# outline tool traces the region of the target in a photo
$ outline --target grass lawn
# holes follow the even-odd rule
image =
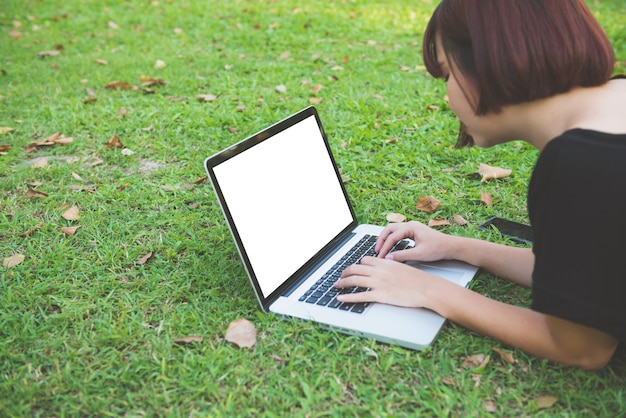
[[[391,211],[419,221],[463,215],[469,225],[444,227],[445,232],[503,242],[497,234],[478,231],[477,225],[493,215],[526,222],[526,189],[537,151],[520,142],[489,149],[454,150],[457,121],[446,105],[444,83],[430,78],[421,65],[421,37],[436,1],[298,1],[88,0],[42,1],[1,0],[0,23],[0,258],[17,264],[0,268],[0,416],[449,416],[626,416],[626,357],[623,350],[605,370],[589,373],[540,360],[448,323],[431,349],[417,352],[345,335],[261,313],[201,164],[205,157],[312,103],[316,103],[361,222],[382,224]],[[622,0],[589,0],[590,5],[614,43],[621,73],[626,66],[626,10]],[[483,272],[472,285],[475,291],[512,303],[529,305],[529,293]],[[223,338],[230,321],[245,317],[255,324],[259,341],[250,349],[235,347]],[[480,163],[513,169],[511,177],[482,183],[476,175]],[[442,207],[432,215],[415,210],[415,202],[424,194],[439,198]],[[276,225],[286,242],[296,239],[294,225]],[[601,205],[591,208],[588,222],[601,215]],[[481,193],[491,194],[493,206],[481,203]],[[512,355],[514,363],[506,362],[496,350]],[[468,364],[478,356],[485,356],[482,366]],[[188,344],[177,340],[185,337],[202,337]]]

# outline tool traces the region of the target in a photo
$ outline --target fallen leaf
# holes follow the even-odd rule
[[[113,90],[135,90],[136,88],[135,86],[125,81],[117,80],[115,80],[108,83],[104,86],[106,89]]]
[[[164,61],[160,60],[156,60],[154,67],[158,69],[164,68],[166,67],[166,63]]]
[[[416,205],[416,209],[428,213],[432,213],[439,209],[440,205],[440,201],[432,196],[421,196]]]
[[[488,400],[486,401],[485,402],[485,410],[488,412],[492,413],[497,411],[497,407],[494,401]]]
[[[280,94],[282,94],[286,93],[287,89],[288,88],[284,85],[279,85],[275,87],[275,91]]]
[[[126,117],[128,115],[128,111],[127,109],[122,107],[118,110],[118,114],[123,117]]]
[[[496,347],[491,349],[498,354],[502,360],[503,360],[509,364],[514,364],[515,360],[511,352],[505,351],[500,349]]]
[[[109,141],[104,145],[109,149],[114,147],[117,148],[124,148],[124,144],[122,143],[120,139],[117,135],[113,135]]]
[[[406,221],[406,216],[401,214],[395,213],[388,213],[386,217],[387,221],[393,223],[401,223]]]
[[[482,354],[477,354],[468,356],[463,360],[462,365],[465,368],[483,368],[489,363],[490,357],[488,354],[487,356],[481,353]]]
[[[441,379],[442,383],[443,383],[448,386],[456,386],[456,383],[454,379],[450,377],[444,377]]]
[[[512,172],[512,170],[498,167],[492,167],[488,165],[480,163],[479,168],[479,172],[482,177],[481,182],[483,182],[492,179],[496,179],[508,177]]]
[[[208,102],[215,101],[217,98],[217,96],[212,94],[200,94],[196,96],[196,99],[202,102]]]
[[[323,98],[317,97],[310,97],[309,100],[310,103],[313,104],[321,104],[323,102]]]
[[[97,101],[97,98],[95,97],[89,97],[83,100],[84,105],[85,104],[93,103]]]
[[[119,27],[115,22],[112,21],[109,21],[108,24],[109,28],[116,30],[120,28]]]
[[[15,254],[11,256],[6,258],[5,257],[2,264],[4,268],[11,268],[23,262],[25,258],[25,256],[21,254]]]
[[[78,229],[82,227],[80,226],[74,226],[70,227],[66,227],[60,228],[60,231],[69,236],[74,236],[77,230]]]
[[[34,189],[29,188],[25,194],[26,197],[33,198],[44,198],[48,197],[48,194],[38,191]]]
[[[312,93],[316,94],[323,89],[323,85],[318,83],[319,84],[314,85],[311,90]]]
[[[139,265],[143,265],[153,256],[153,252],[150,252],[148,253],[136,261],[136,264]]]
[[[71,143],[72,141],[73,143],[73,138],[71,137],[66,137],[62,135],[54,141],[57,144],[62,145],[66,145]]]
[[[77,206],[72,206],[64,212],[61,216],[65,219],[69,221],[76,220],[80,219],[80,215],[79,210]]]
[[[539,397],[535,399],[535,403],[536,403],[538,409],[546,409],[551,407],[558,401],[558,397],[548,395],[544,395]]]
[[[40,168],[47,166],[48,163],[48,159],[44,157],[42,157],[34,160],[34,162],[31,167],[35,169]]]
[[[455,214],[453,217],[453,221],[456,225],[460,226],[464,226],[468,223],[461,215]]]
[[[178,344],[186,344],[196,342],[202,342],[204,338],[200,336],[189,336],[187,337],[175,338],[173,341]]]
[[[15,30],[10,30],[7,32],[9,36],[16,40],[18,40],[22,35],[23,34],[19,31]]]
[[[141,81],[143,86],[148,86],[146,87],[155,86],[163,86],[167,83],[162,79],[157,78],[153,78],[143,75],[140,77],[140,81]]]
[[[43,221],[39,223],[34,227],[19,235],[22,237],[27,237],[31,236],[39,229],[44,225],[44,223]]]
[[[74,172],[71,173],[71,174],[73,178],[79,181],[83,181],[82,177],[77,174]]]
[[[0,135],[4,135],[9,133],[15,130],[14,128],[8,127],[0,127]]]
[[[134,154],[134,151],[131,150],[127,148],[124,148],[121,153],[125,156],[130,156]]]
[[[56,56],[60,55],[60,51],[58,50],[44,50],[46,51],[41,51],[37,53],[38,56],[44,58],[42,57],[52,56]]]
[[[448,226],[451,224],[450,223],[447,219],[441,218],[433,218],[429,220],[428,225],[430,227]]]
[[[386,144],[393,144],[398,142],[398,139],[396,138],[390,138],[385,141]]]
[[[225,339],[239,347],[245,347],[249,348],[253,347],[256,342],[256,331],[254,325],[246,319],[242,318],[231,322],[226,332]]]
[[[483,202],[486,206],[490,207],[493,205],[492,198],[491,194],[490,194],[486,192],[481,192],[481,202]]]
[[[108,65],[108,61],[107,61],[103,59],[96,59],[96,61],[95,62],[100,65],[106,66]]]

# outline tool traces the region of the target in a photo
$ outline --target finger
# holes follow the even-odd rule
[[[356,287],[370,288],[374,287],[375,282],[372,278],[365,276],[352,275],[342,278],[336,282],[332,285],[337,288]]]
[[[337,300],[341,302],[348,303],[356,303],[373,302],[377,302],[376,297],[376,293],[372,291],[365,291],[367,292],[362,292],[347,294],[342,294],[337,296]]]

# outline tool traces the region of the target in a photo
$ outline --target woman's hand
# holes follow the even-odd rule
[[[429,307],[426,296],[429,285],[433,281],[444,280],[400,262],[373,257],[364,257],[359,264],[355,264],[345,269],[340,280],[335,283],[335,287],[339,288],[356,286],[370,288],[370,291],[337,296],[339,301],[350,303],[365,302],[376,302],[407,307]]]
[[[454,258],[451,253],[450,243],[455,238],[437,231],[419,222],[413,221],[406,223],[396,223],[388,225],[382,232],[377,241],[375,249],[379,257],[399,261],[415,260],[420,261],[434,261]],[[415,247],[410,249],[397,251],[392,253],[388,253],[396,243],[407,238],[412,239],[415,243]]]

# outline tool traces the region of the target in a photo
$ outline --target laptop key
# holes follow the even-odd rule
[[[331,302],[328,303],[327,307],[332,308],[336,308],[341,305],[342,302],[339,301],[335,298],[333,298]]]
[[[323,296],[322,299],[321,297],[317,303],[317,305],[325,306],[330,302],[332,298],[329,296]]]

